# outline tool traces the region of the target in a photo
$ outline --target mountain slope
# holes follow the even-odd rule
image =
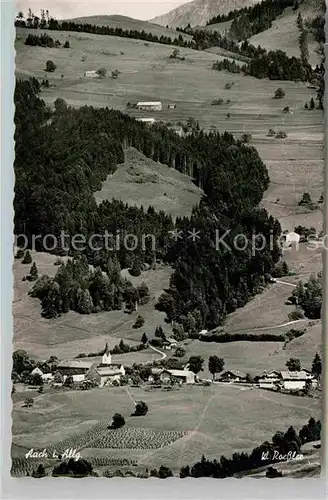
[[[220,14],[226,14],[232,10],[239,9],[253,5],[260,2],[262,0],[196,0],[183,5],[161,16],[154,18],[150,22],[156,23],[165,26],[167,25],[171,27],[182,27],[187,26],[189,22],[192,26],[201,25],[205,25],[209,19]]]
[[[139,20],[124,16],[118,15],[95,15],[91,16],[87,16],[70,19],[68,20],[78,23],[83,23],[90,24],[98,26],[109,26],[113,28],[120,28],[123,30],[134,30],[141,31],[150,32],[154,35],[160,36],[162,35],[167,36],[173,38],[180,35],[176,31],[169,29],[165,28],[164,25],[160,26],[157,24],[153,24],[150,22]],[[192,37],[184,34],[183,36],[188,39]]]

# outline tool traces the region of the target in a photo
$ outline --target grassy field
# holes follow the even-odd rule
[[[137,459],[140,466],[149,467],[159,467],[162,463],[177,471],[181,466],[199,460],[202,454],[214,458],[224,454],[228,456],[236,451],[249,450],[272,436],[276,430],[284,430],[290,425],[294,425],[298,428],[307,422],[310,416],[319,416],[319,401],[256,390],[250,390],[240,387],[219,384],[208,387],[184,387],[176,391],[167,392],[159,390],[146,392],[142,389],[129,389],[130,395],[125,388],[99,389],[88,391],[71,391],[54,394],[44,394],[37,398],[32,409],[22,410],[17,403],[13,413],[13,443],[26,448],[56,448],[56,443],[77,436],[74,442],[84,458],[95,456]],[[116,410],[126,418],[126,425],[120,433],[121,439],[115,437],[116,431],[108,431],[105,424]],[[149,405],[149,413],[144,417],[129,417],[134,407],[132,399],[141,399]],[[21,448],[13,447],[14,456],[21,456]],[[107,443],[115,448],[103,448]],[[139,444],[138,436],[143,437]],[[99,426],[97,422],[105,422]]]
[[[203,191],[195,185],[190,177],[164,165],[158,163],[147,158],[135,149],[131,147],[126,149],[125,154],[125,160],[124,164],[118,166],[115,173],[108,176],[102,187],[101,191],[94,193],[98,204],[105,199],[118,199],[130,205],[135,205],[142,206],[146,209],[152,205],[157,211],[161,210],[171,214],[173,218],[190,215],[194,205],[198,203],[203,195]]]
[[[150,289],[151,301],[146,305],[140,307],[138,312],[142,314],[145,319],[145,325],[140,329],[131,328],[136,320],[137,312],[129,315],[121,311],[115,311],[89,315],[81,315],[72,311],[58,318],[50,320],[41,317],[40,301],[29,296],[28,292],[32,286],[30,282],[22,281],[22,277],[29,273],[30,265],[25,265],[16,259],[13,266],[14,280],[14,301],[13,305],[14,325],[14,349],[24,349],[31,354],[43,359],[53,355],[61,359],[74,357],[81,353],[96,352],[104,348],[106,341],[111,348],[123,338],[131,345],[140,343],[142,334],[146,332],[148,336],[152,335],[157,325],[161,324],[167,332],[169,329],[164,320],[164,314],[155,310],[154,305],[162,291],[169,283],[169,278],[172,272],[171,268],[159,268],[156,272],[146,271],[138,278],[130,276],[126,269],[121,272],[136,285],[144,281]],[[54,255],[31,251],[31,255],[39,270],[39,275],[46,274],[53,277],[58,269],[54,264],[57,259]],[[122,362],[126,364],[151,361],[159,356],[151,350],[117,356],[113,356],[113,362]]]

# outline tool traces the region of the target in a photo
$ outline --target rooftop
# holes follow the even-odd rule
[[[78,368],[87,369],[91,368],[92,365],[94,365],[94,360],[90,359],[91,360],[82,359],[84,360],[75,359],[77,360],[64,360],[60,362],[57,366],[58,369],[63,368]]]
[[[281,371],[280,373],[282,378],[286,380],[308,380],[311,376],[308,371],[302,370],[300,371]]]

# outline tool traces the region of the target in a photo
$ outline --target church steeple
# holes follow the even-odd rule
[[[109,365],[111,364],[111,355],[110,350],[108,344],[108,342],[106,342],[105,349],[105,351],[102,357],[102,364]]]

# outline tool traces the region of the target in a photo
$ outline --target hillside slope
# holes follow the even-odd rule
[[[300,57],[299,36],[299,30],[297,26],[297,19],[300,12],[305,21],[312,19],[320,14],[320,8],[316,0],[308,0],[298,8],[297,12],[290,8],[285,9],[284,13],[273,22],[271,28],[255,35],[248,40],[254,46],[260,45],[268,50],[283,50],[290,56]],[[310,32],[308,36],[309,62],[313,65],[320,64],[321,60],[319,55],[316,51],[319,46]]]
[[[126,16],[116,15],[95,15],[93,16],[87,16],[70,19],[70,21],[78,23],[85,23],[94,25],[99,26],[109,26],[113,28],[120,28],[123,30],[136,30],[141,31],[150,32],[154,35],[161,36],[161,35],[175,38],[174,37],[180,34],[172,29],[165,28],[165,25],[161,26],[149,22],[131,18]],[[192,38],[188,35],[182,35],[187,39]]]
[[[201,25],[205,25],[209,19],[220,14],[226,14],[232,10],[239,9],[259,3],[260,0],[195,0],[171,11],[166,14],[157,17],[149,21],[165,26],[176,27],[182,27],[187,26],[189,22],[192,26]]]

